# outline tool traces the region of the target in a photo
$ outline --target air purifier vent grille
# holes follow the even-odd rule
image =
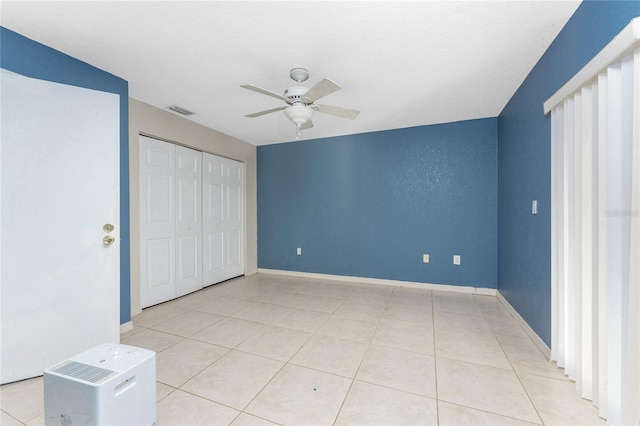
[[[50,371],[63,375],[74,378],[97,384],[103,382],[109,378],[117,374],[116,372],[69,360],[62,363],[54,367]]]

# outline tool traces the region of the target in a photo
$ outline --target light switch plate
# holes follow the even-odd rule
[[[423,263],[429,263],[429,254],[423,254]]]
[[[296,250],[297,255],[301,255],[301,249],[299,246]]]
[[[531,213],[532,215],[536,215],[537,213],[537,200],[532,200]]]
[[[460,265],[461,263],[461,256],[459,255],[453,255],[453,264],[456,265]]]

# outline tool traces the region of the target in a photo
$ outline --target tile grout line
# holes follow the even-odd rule
[[[228,405],[182,389],[181,387],[206,369],[215,364],[221,359],[232,351],[236,351],[249,354],[254,356],[258,356],[267,359],[271,359],[271,358],[238,350],[237,347],[247,340],[254,336],[263,329],[272,324],[262,323],[262,327],[261,327],[231,348],[226,347],[227,352],[204,368],[199,372],[191,377],[177,388],[176,388],[169,394],[162,399],[167,397],[176,390],[187,393],[194,396],[232,409],[238,411],[238,413],[230,423],[232,423],[243,413],[253,416],[254,415],[245,411],[245,410],[266,387],[288,363],[280,360],[275,360],[283,363],[282,365],[269,380],[243,408],[239,409]],[[261,301],[249,301],[252,303],[245,308],[255,305]],[[224,316],[227,318],[244,319],[228,316]],[[215,344],[207,342],[202,342],[213,345]],[[220,345],[216,345],[214,346],[224,347]],[[244,308],[240,308],[237,312]],[[196,339],[191,340],[200,341]],[[272,420],[266,419],[264,419],[270,421]],[[243,300],[247,299],[240,299]]]
[[[262,330],[268,326],[273,326],[269,323],[261,323],[262,327],[258,329],[253,333],[240,342],[232,348],[214,344],[209,342],[202,341],[197,339],[191,339],[191,337],[185,337],[179,342],[189,339],[194,341],[203,343],[227,349],[227,351],[221,356],[212,362],[207,365],[195,374],[190,377],[185,381],[177,387],[173,387],[173,386],[157,380],[156,381],[165,385],[170,386],[173,390],[159,401],[163,400],[173,393],[177,390],[187,393],[196,397],[204,399],[209,401],[232,409],[238,411],[238,413],[234,418],[231,423],[237,419],[237,417],[244,413],[254,416],[252,414],[244,411],[251,403],[273,379],[288,363],[288,361],[284,362],[280,360],[274,360],[279,362],[283,362],[283,364],[274,375],[242,409],[239,409],[228,405],[218,401],[212,400],[201,395],[196,394],[188,391],[181,387],[208,368],[217,363],[221,359],[233,351],[237,351],[242,353],[246,353],[254,356],[258,356],[267,359],[274,359],[251,353],[242,351],[236,348],[240,345],[245,341],[252,337]],[[246,308],[253,306],[258,303],[267,303],[260,300],[257,301],[248,301],[252,303],[245,307]],[[195,309],[188,310],[188,312],[194,311],[195,312],[202,312]],[[220,315],[226,318],[236,318],[230,316],[224,315]],[[209,325],[212,326],[218,323],[224,319],[222,319],[216,323]],[[239,308],[236,312],[237,312],[245,308]],[[168,347],[162,351],[169,349]],[[195,334],[202,330],[197,331]],[[247,301],[246,299],[240,299]],[[168,320],[167,322],[172,320]]]
[[[493,327],[487,317],[487,314],[480,308],[483,313],[483,317],[488,324],[495,338],[510,366],[520,385],[527,396],[527,398],[531,404],[540,422],[539,424],[544,426],[544,422],[538,410],[538,408],[532,399],[522,381],[519,374],[516,371],[514,367],[511,359],[508,355],[504,348],[502,342],[498,338]]]
[[[497,413],[480,408],[476,408],[453,402],[443,400],[444,403],[457,406],[465,409],[469,409],[479,411],[488,414],[492,416],[496,416],[515,421],[532,425],[533,426],[544,426],[544,423],[535,423],[524,420],[506,415]]]
[[[436,424],[439,425],[440,423],[440,402],[438,388],[438,371],[437,366],[438,359],[436,347],[436,325],[435,316],[434,295],[432,290],[431,293],[431,302],[432,330],[433,340],[434,362],[434,379],[435,383],[436,403]]]
[[[488,316],[474,297],[474,305],[476,305],[482,314],[477,316],[483,318],[488,324],[494,338],[498,344],[508,363],[510,368],[503,368],[484,364],[480,364],[472,361],[466,361],[453,358],[443,357],[443,359],[449,359],[455,361],[479,366],[499,369],[507,371],[512,371],[518,380],[528,399],[535,411],[541,423],[533,423],[504,414],[499,413],[480,408],[472,407],[448,401],[442,401],[444,402],[471,409],[482,411],[491,414],[528,423],[535,424],[544,425],[544,424],[536,406],[533,402],[520,379],[520,377],[513,366],[509,357],[504,349],[493,328],[488,320]],[[444,311],[442,312],[464,315],[463,313],[452,311]],[[434,319],[434,339],[435,337],[435,317]],[[434,344],[434,351],[435,349],[435,342]]]
[[[39,416],[42,414],[40,414],[27,421],[24,421],[24,422],[16,417],[5,410],[4,409],[0,409],[4,414],[8,416],[12,419],[16,421],[18,424],[22,425],[28,423],[28,422],[33,420]],[[42,413],[43,416],[45,414],[43,413]]]
[[[356,379],[358,373],[364,360],[371,345],[371,341],[372,341],[378,329],[380,322],[388,304],[388,299],[385,305],[385,309],[382,314],[378,319],[376,323],[376,327],[370,337],[366,347],[363,355],[359,362],[352,379],[348,389],[337,412],[334,420],[332,424],[334,425],[339,417],[350,392]],[[346,304],[346,301],[350,299],[348,298],[344,300]],[[390,293],[390,296],[393,291]]]
[[[315,332],[311,333],[311,335],[290,358],[286,361],[276,360],[283,363],[283,365],[278,370],[265,384],[255,395],[243,408],[240,412],[249,415],[261,418],[264,418],[245,411],[251,404],[269,385],[275,378],[287,365],[291,365],[295,366],[300,367],[295,364],[290,364],[290,360],[295,356],[306,343],[313,338],[313,336],[317,334],[317,329]],[[324,323],[329,320],[333,314],[333,312],[323,323],[318,329],[320,329]],[[270,419],[265,419],[266,420],[271,422],[276,423],[276,422]],[[256,356],[260,356],[262,355],[250,354]],[[240,345],[242,343],[239,343],[236,347]],[[272,358],[265,357],[264,358],[270,359]],[[344,300],[341,305],[344,304]],[[244,352],[240,350],[239,350],[237,351]],[[346,398],[346,393],[345,395],[345,400]],[[257,333],[259,330],[255,332]],[[255,333],[251,335],[255,335]],[[232,350],[236,350],[235,348]],[[245,352],[243,353],[247,353],[249,352]],[[240,414],[238,414],[237,418]],[[338,309],[337,307],[336,310]],[[307,367],[302,367],[305,368]],[[329,374],[331,373],[326,373]],[[338,413],[339,415],[339,410]],[[337,414],[336,417],[337,419]]]

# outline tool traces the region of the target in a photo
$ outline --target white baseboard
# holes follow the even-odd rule
[[[519,324],[521,325],[526,333],[538,348],[549,361],[551,357],[551,350],[546,344],[510,304],[498,290],[496,295],[498,299]]]
[[[133,330],[134,327],[132,321],[129,321],[125,323],[120,325],[120,334],[123,334],[129,331]]]
[[[497,292],[496,289],[478,287],[425,283],[384,279],[362,277],[335,275],[282,270],[267,269],[259,268],[257,273],[290,276],[348,282],[372,284],[392,286],[415,288],[454,292],[495,296]]]

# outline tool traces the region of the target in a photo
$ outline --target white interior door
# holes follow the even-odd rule
[[[202,152],[176,145],[176,226],[175,230],[176,242],[176,297],[181,296],[197,290],[203,288],[202,270]]]
[[[5,383],[42,375],[43,369],[99,344],[119,341],[119,95],[28,78],[2,69],[1,78],[1,121],[0,160],[1,166],[0,261],[1,321],[0,382]],[[109,222],[115,229],[108,234],[102,227]],[[114,243],[107,245],[103,242],[104,236],[112,236]]]
[[[143,308],[176,298],[175,266],[176,262],[175,245],[175,145],[151,138],[140,136],[140,262],[140,280],[141,304]]]
[[[204,284],[209,285],[244,274],[243,197],[243,167],[242,163],[203,152],[203,237],[204,241],[203,252]]]

